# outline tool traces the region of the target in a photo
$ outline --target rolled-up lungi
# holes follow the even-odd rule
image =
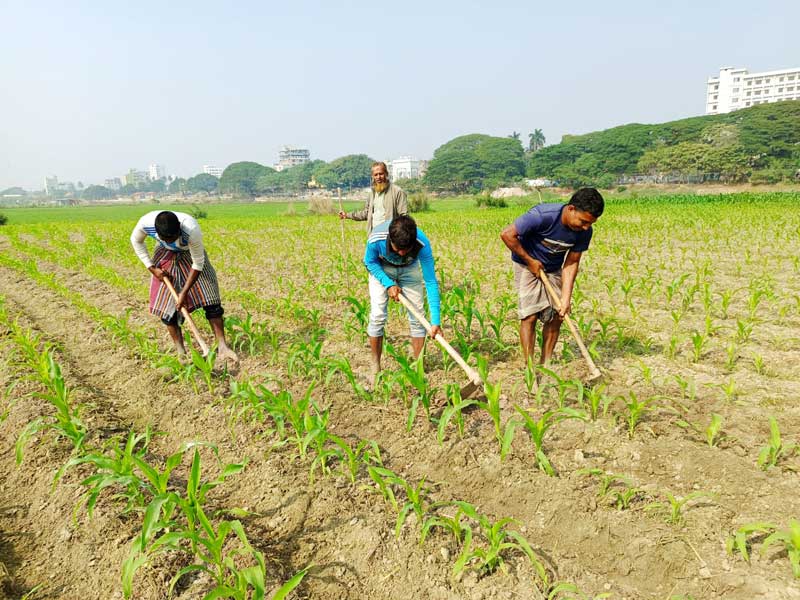
[[[203,270],[194,284],[187,294],[185,306],[189,312],[201,307],[220,305],[221,301],[216,273],[206,254]],[[180,293],[191,271],[192,263],[190,252],[175,252],[158,245],[153,256],[152,263],[171,276],[171,280],[176,290]],[[171,319],[175,312],[175,302],[166,286],[156,278],[152,276],[150,288],[150,313],[164,319]]]

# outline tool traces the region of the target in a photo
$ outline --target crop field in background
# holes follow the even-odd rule
[[[800,327],[800,193],[641,197],[609,200],[579,273],[571,312],[605,378],[595,386],[585,385],[586,368],[566,327],[548,369],[529,368],[521,361],[510,259],[498,233],[534,201],[513,199],[508,209],[476,209],[467,201],[433,201],[434,211],[413,215],[432,242],[442,294],[443,334],[488,382],[480,396],[462,401],[457,390],[467,379],[430,341],[420,364],[410,360],[405,315],[394,305],[387,330],[385,370],[372,390],[364,386],[369,360],[365,326],[369,309],[362,223],[345,222],[344,242],[337,217],[306,215],[300,203],[287,215],[287,205],[207,205],[201,224],[209,257],[219,276],[228,335],[242,361],[231,371],[197,355],[185,365],[169,354],[165,328],[147,313],[148,275],[127,241],[138,216],[156,207],[84,208],[15,212],[0,233],[0,592],[11,598],[236,598],[625,599],[800,598]],[[198,311],[195,318],[209,339],[211,330]]]

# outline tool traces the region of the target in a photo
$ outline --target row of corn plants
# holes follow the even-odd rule
[[[16,462],[22,464],[24,447],[37,435],[53,434],[54,442],[69,441],[70,457],[56,472],[53,482],[54,487],[72,468],[82,468],[81,486],[86,489],[81,500],[91,518],[101,496],[124,504],[122,513],[142,514],[142,527],[122,568],[122,587],[125,598],[132,598],[134,574],[156,555],[172,552],[186,555],[190,564],[180,569],[171,579],[168,596],[183,576],[193,572],[204,572],[211,576],[214,587],[204,598],[262,599],[266,597],[267,570],[263,554],[252,547],[239,520],[209,516],[208,493],[244,468],[246,463],[221,464],[216,447],[201,443],[187,443],[177,452],[169,456],[161,467],[148,461],[147,456],[152,435],[149,429],[140,434],[131,431],[125,441],[114,437],[97,449],[86,442],[90,431],[80,417],[83,406],[72,403],[72,391],[65,381],[52,344],[42,340],[41,336],[11,320],[0,302],[0,324],[8,328],[15,358],[13,364],[18,376],[36,384],[32,396],[45,400],[55,409],[54,414],[36,418],[25,426],[19,435],[16,446]],[[220,473],[215,479],[204,480],[202,476],[200,447],[210,447],[216,457]],[[189,476],[184,493],[178,490],[171,475],[191,453]],[[308,570],[304,568],[278,589],[273,598],[283,598],[301,582]],[[237,509],[226,509],[215,514],[235,514]],[[239,566],[244,559],[252,563],[244,569]],[[233,546],[228,538],[236,539]]]

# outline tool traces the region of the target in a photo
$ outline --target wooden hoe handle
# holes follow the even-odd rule
[[[209,348],[193,320],[190,313],[185,307],[181,307],[181,313],[184,317],[191,332],[201,349],[203,355],[206,356],[209,352]],[[177,303],[178,299],[178,295],[173,285],[169,279],[165,277],[163,281],[169,291],[173,297],[174,301]]]
[[[449,354],[468,376],[472,383],[479,387],[484,386],[480,376],[472,367],[468,365],[460,355],[444,338],[440,332],[433,339]],[[425,317],[419,312],[407,298],[400,291],[399,298],[401,303],[424,327],[430,335],[432,327]]]
[[[592,359],[584,343],[580,334],[571,318],[567,313],[564,318],[578,346],[580,351],[590,370],[590,376],[592,379],[600,377],[602,375],[598,368]],[[551,298],[556,310],[560,311],[562,307],[560,298],[550,282],[543,269],[539,270],[539,277],[544,285]]]

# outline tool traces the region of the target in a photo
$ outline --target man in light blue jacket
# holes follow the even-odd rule
[[[374,377],[380,371],[384,329],[388,314],[388,299],[398,300],[401,292],[421,314],[424,310],[423,281],[427,293],[433,337],[440,332],[440,296],[433,255],[430,242],[411,217],[402,215],[376,226],[368,238],[364,260],[369,273],[369,288],[371,304],[368,331],[371,353],[371,372]],[[409,312],[408,314],[412,347],[415,358],[419,356],[424,344],[426,333],[424,326]]]

